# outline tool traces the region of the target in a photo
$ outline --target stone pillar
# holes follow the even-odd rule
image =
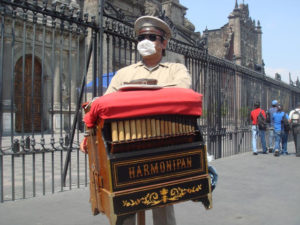
[[[78,80],[76,68],[73,68],[71,83],[71,109],[72,111],[76,109],[78,90],[77,87],[77,78]],[[76,59],[77,61],[76,57],[73,57],[74,63],[75,61]],[[77,64],[76,62],[75,64]],[[79,87],[81,87],[80,85]]]
[[[84,7],[83,12],[85,12],[89,14],[89,17],[95,17],[95,20],[98,21],[98,9],[99,5],[98,4],[98,0],[85,0],[84,3]],[[93,56],[92,54],[89,66],[87,72],[87,83],[91,82],[93,79]],[[88,35],[86,39],[87,41],[87,49],[89,49],[91,37],[92,36],[91,29],[88,29]],[[92,93],[88,93],[87,96],[87,100],[91,100],[92,98]]]
[[[234,47],[233,45],[235,60],[237,61],[235,61],[237,65],[242,65],[241,50],[241,16],[240,9],[236,7],[232,13],[228,16],[229,20],[229,25],[232,29],[234,36]]]
[[[54,109],[58,109],[60,104],[60,84],[61,86],[59,76],[60,76],[59,71],[59,65],[57,65],[57,64],[60,64],[58,63],[57,62],[55,70],[54,75],[54,88],[53,93],[54,97],[53,95],[54,101]]]
[[[14,124],[16,123],[15,116],[16,116],[15,107],[13,107],[14,109],[12,114],[11,111],[11,104],[12,104],[10,99],[8,100],[3,100],[2,105],[0,105],[1,108],[2,106],[2,130],[3,134],[12,134],[11,125],[12,121],[15,128],[16,125]]]
[[[178,0],[167,0],[162,2],[162,9],[165,10],[167,16],[171,19],[173,23],[177,25],[184,26],[185,19],[184,16],[186,13],[187,8],[180,4]]]
[[[59,109],[60,111],[60,98],[61,88],[60,88],[62,84],[60,84],[60,72],[59,63],[57,63],[56,66],[54,76],[54,84],[53,95],[54,102],[53,109],[52,113],[54,114],[53,120],[54,119],[53,127],[52,129],[58,132],[61,127],[61,122],[60,124],[61,119]]]
[[[260,21],[258,21],[256,29],[257,33],[257,62],[256,62],[258,65],[262,65],[263,64],[262,57],[262,33],[260,23]]]
[[[234,37],[234,51],[236,58],[236,62],[239,66],[240,65],[242,64],[241,51],[241,31],[240,26],[241,26],[240,22],[240,18],[236,18],[235,20]]]
[[[144,4],[145,11],[145,15],[154,16],[158,16],[161,10],[161,5],[158,1],[154,0],[146,0]]]

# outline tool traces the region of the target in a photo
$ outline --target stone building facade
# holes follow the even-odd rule
[[[70,38],[67,33],[60,33],[58,26],[53,40],[53,30],[51,23],[43,25],[39,17],[35,29],[30,18],[22,20],[22,12],[19,13],[20,18],[15,19],[6,18],[4,22],[4,40],[3,49],[5,57],[3,63],[3,73],[10,76],[4,76],[3,82],[6,86],[2,97],[2,103],[3,133],[10,133],[12,124],[17,132],[21,131],[30,132],[34,124],[34,131],[40,131],[43,123],[43,130],[51,130],[70,129],[70,122],[75,111],[77,97],[83,71],[83,66],[77,65],[77,38],[75,30]],[[187,8],[181,4],[179,0],[112,0],[106,2],[106,13],[122,15],[122,20],[132,23],[141,15],[150,15],[157,16],[164,12],[170,23],[173,30],[173,36],[176,40],[190,44],[194,46],[202,42],[204,37],[208,37],[208,52],[213,55],[230,60],[235,60],[237,64],[243,65],[254,69],[263,66],[261,51],[261,29],[259,22],[255,24],[249,16],[248,6],[243,4],[236,6],[229,16],[229,22],[218,30],[206,30],[201,37],[200,32],[195,32],[195,27],[185,16]],[[50,8],[55,2],[57,10],[62,10],[61,6],[65,5],[77,11],[81,11],[95,17],[98,22],[99,0],[48,0],[47,3]],[[169,51],[164,60],[168,61],[184,63],[184,56]],[[22,76],[24,74],[24,82],[30,84],[25,86],[24,98],[20,95]],[[92,80],[93,61],[91,60],[87,75],[88,82]],[[129,63],[127,58],[122,58],[120,62],[116,62],[119,68]],[[26,2],[42,4],[47,2],[29,0]],[[103,44],[103,54],[106,55],[107,46]],[[36,79],[32,81],[32,69]],[[108,70],[104,61],[103,70]],[[34,86],[34,92],[30,90],[30,85]],[[64,29],[69,29],[66,22]],[[10,92],[14,86],[15,93]],[[11,77],[13,73],[15,77],[13,81]],[[48,62],[54,62],[53,58],[57,61],[52,64]],[[86,98],[91,99],[90,94]],[[45,38],[42,36],[45,31]],[[47,63],[42,64],[43,60]],[[130,56],[134,58],[135,54]]]
[[[249,11],[248,4],[238,4],[237,0],[236,0],[234,9],[233,10],[228,17],[228,22],[224,26],[219,29],[211,30],[206,29],[203,33],[203,35],[207,36],[208,42],[208,53],[212,55],[232,61],[239,65],[241,65],[257,71],[264,72],[264,63],[262,57],[262,30],[260,25],[260,21],[255,22],[249,15]]]
[[[201,36],[200,32],[195,32],[195,27],[185,16],[188,9],[177,0],[122,0],[111,0],[110,3],[116,10],[123,13],[127,21],[134,22],[135,19],[141,15],[151,15],[158,16],[162,11],[169,18],[173,27],[173,36],[177,40],[192,44],[194,45],[202,42],[204,38],[207,40],[208,53],[217,57],[233,61],[237,64],[244,66],[257,71],[264,72],[264,63],[262,57],[262,30],[260,25],[260,21],[255,22],[249,15],[249,11],[248,4],[238,4],[237,0],[235,2],[235,7],[228,17],[228,21],[222,28],[211,30],[206,29]],[[97,14],[96,10],[98,5],[98,1],[92,0],[86,0],[84,3],[84,10],[92,14]],[[170,53],[166,59],[179,62],[183,60]]]
[[[23,132],[28,133],[34,131],[49,130],[51,129],[58,130],[62,127],[68,130],[70,126],[68,122],[71,119],[68,114],[70,111],[74,113],[75,108],[78,82],[79,78],[75,75],[77,68],[75,63],[76,59],[76,40],[73,35],[70,40],[66,32],[60,33],[59,28],[53,29],[50,18],[44,23],[41,14],[37,14],[36,23],[34,19],[32,12],[19,8],[15,12],[14,16],[5,18],[2,22],[3,30],[3,56],[3,81],[2,110],[3,126],[2,130],[4,134],[11,132],[11,125],[16,133]],[[80,10],[80,5],[74,0],[58,0],[38,1],[28,0],[27,4],[37,4],[42,7],[46,3],[50,10],[54,2],[58,11],[62,5],[68,5],[75,10]],[[68,30],[68,24],[65,24],[64,31]],[[54,124],[50,123],[52,115],[54,119]],[[55,41],[53,38],[53,30],[55,30]],[[11,9],[7,5],[7,14]],[[53,46],[55,46],[54,55],[52,55]],[[55,60],[54,66],[50,64]]]

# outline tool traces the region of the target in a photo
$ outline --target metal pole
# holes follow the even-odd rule
[[[66,177],[70,160],[72,148],[75,132],[80,106],[82,99],[85,87],[86,79],[86,74],[84,74],[84,75],[82,78],[80,94],[78,100],[76,108],[76,115],[75,115],[73,120],[72,131],[70,139],[70,142],[65,161],[64,168],[62,176],[62,178],[64,186],[65,186],[66,182]],[[92,41],[93,41],[92,39],[89,48],[88,57],[87,67],[86,71],[87,71],[89,66],[92,50]]]
[[[0,50],[1,48],[0,55],[0,153],[1,155],[2,147],[2,142],[3,124],[3,99],[2,101],[3,95],[3,64],[4,46],[4,18],[4,8],[0,7],[1,13],[1,31]],[[1,177],[2,178],[1,174],[2,170],[0,172],[0,202],[3,202],[2,193],[2,181]],[[1,166],[0,169],[2,169]],[[2,156],[1,159],[2,161]],[[1,160],[0,162],[1,164]]]
[[[99,61],[98,86],[98,94],[101,96],[103,93],[103,72],[103,13],[105,12],[103,12],[105,1],[106,0],[99,0],[99,5],[98,10],[99,8],[98,17],[98,22],[99,30],[98,34],[99,38],[99,46],[98,44],[99,50]]]
[[[92,73],[92,77],[93,83],[92,90],[93,98],[97,96],[97,82],[98,84],[97,77],[97,37],[96,33],[97,31],[93,29],[92,32],[92,44],[91,42],[93,49],[93,60]],[[95,17],[92,17],[92,21],[95,25]]]
[[[11,72],[12,70],[11,77],[11,105],[10,103],[11,109],[11,146],[13,146],[14,132],[14,119],[13,121],[14,115],[14,105],[15,95],[14,91],[15,75],[14,60],[15,62],[15,25],[16,11],[13,11],[12,14],[13,15],[12,18],[13,19],[12,24],[12,40],[11,49],[12,53],[11,60]],[[27,14],[24,14],[24,27],[23,29],[26,29],[26,23],[25,19],[27,19]],[[22,112],[22,129],[23,127],[23,114],[24,116],[23,111]],[[23,94],[24,92],[24,84],[22,84],[22,88]],[[22,103],[22,111],[24,106],[23,101]],[[24,100],[24,94],[22,96],[22,101]],[[23,135],[23,128],[22,130],[22,137]],[[23,48],[25,44],[23,42]],[[23,60],[25,61],[24,57]],[[24,30],[22,31],[25,32]]]
[[[72,90],[71,92],[72,86],[72,64],[72,33],[73,31],[72,24],[73,23],[69,22],[68,32],[69,32],[69,47],[68,51],[69,55],[68,54],[69,60],[69,79],[68,83],[69,91],[69,103],[68,101],[69,106],[69,110],[68,114],[69,116],[68,118],[69,134],[67,135],[71,136],[71,114],[72,96]],[[69,173],[69,188],[71,191],[72,187],[72,171],[70,168]],[[77,118],[75,124],[72,125],[76,127],[77,122]],[[71,157],[70,160],[69,164],[71,164]],[[64,182],[64,187],[65,185],[65,180]],[[76,116],[75,114],[74,116]]]
[[[238,99],[237,92],[237,75],[236,68],[235,66],[234,73],[234,97],[233,102],[234,106],[234,119],[235,123],[234,138],[234,153],[237,154],[239,150],[238,147],[238,111],[237,106],[238,108],[237,99]]]
[[[35,149],[35,138],[34,134],[35,128],[34,122],[35,118],[34,116],[35,112],[35,106],[34,102],[35,94],[34,92],[35,88],[34,89],[35,81],[35,48],[36,30],[37,16],[35,13],[33,16],[33,29],[32,48],[32,52],[31,77],[31,122],[32,136],[31,141],[32,151],[36,150]],[[36,184],[35,177],[35,153],[33,153],[32,156],[32,177],[33,193],[33,197],[37,196],[36,195],[36,189],[35,182]]]
[[[216,119],[217,125],[217,132],[218,130],[217,140],[218,158],[221,158],[222,156],[222,148],[221,144],[222,140],[221,130],[222,126],[222,114],[221,112],[223,103],[221,97],[221,69],[219,66],[216,75],[218,84],[217,85],[217,101],[218,103],[216,107],[217,113],[217,121]]]
[[[3,172],[3,156],[1,152],[0,153],[0,203],[3,203],[4,201],[4,190],[3,175],[4,175]]]
[[[61,22],[60,27],[60,45],[59,68],[59,95],[60,107],[59,105],[60,111],[59,109],[60,115],[60,136],[59,141],[61,149],[60,154],[61,164],[60,162],[61,175],[63,171],[63,162],[62,164],[63,158],[63,148],[64,150],[63,141],[63,109],[62,90],[62,86],[63,78],[62,80],[63,72],[63,51],[64,47],[63,43],[64,29],[64,21],[59,21]],[[61,178],[61,191],[63,191],[64,181],[62,177]],[[62,7],[61,7],[62,9],[64,8]]]
[[[210,135],[211,129],[210,130],[211,124],[211,99],[211,80],[209,74],[209,69],[210,65],[208,52],[206,50],[206,72],[206,88],[204,88],[208,91],[206,91],[207,95],[207,148],[210,154],[212,154],[211,149],[211,139]]]

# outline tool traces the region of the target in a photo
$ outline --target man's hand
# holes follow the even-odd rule
[[[84,137],[84,138],[80,144],[80,149],[83,153],[87,154],[88,153],[87,142],[87,137]]]

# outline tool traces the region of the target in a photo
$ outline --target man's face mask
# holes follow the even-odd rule
[[[145,40],[140,41],[137,46],[138,52],[139,50],[140,55],[144,56],[148,56],[152,55],[156,53],[155,45],[154,42],[151,41],[147,39],[143,39]]]

